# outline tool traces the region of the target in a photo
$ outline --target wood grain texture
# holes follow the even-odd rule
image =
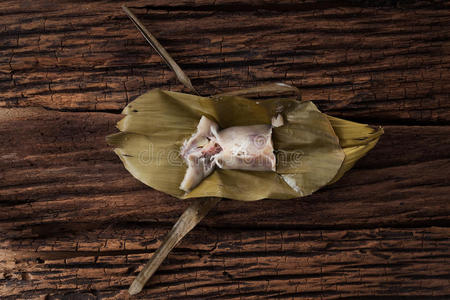
[[[448,2],[386,1],[373,5],[366,1],[236,2],[228,1],[132,1],[127,4],[159,39],[191,78],[195,87],[204,95],[271,82],[287,82],[302,89],[304,99],[315,101],[323,111],[339,117],[384,126],[385,132],[378,145],[339,181],[309,197],[283,201],[269,200],[246,202],[223,200],[173,251],[138,299],[258,299],[262,298],[319,299],[373,297],[450,298],[450,208],[449,204],[450,184],[450,76],[450,8]],[[139,35],[115,2],[3,1],[0,22],[0,200],[0,299],[126,299],[128,286],[189,202],[176,199],[147,187],[130,176],[105,141],[105,135],[115,132],[120,110],[136,96],[154,87],[182,91],[173,75]]]
[[[441,297],[448,296],[448,228],[434,227],[428,228],[344,230],[229,230],[197,228],[176,248],[150,282],[151,286],[143,291],[136,299],[228,299],[243,298],[248,299],[271,298],[290,299],[295,298],[310,299],[376,295],[383,296],[430,296]],[[5,265],[2,281],[6,282],[0,289],[3,295],[19,296],[26,299],[43,297],[50,294],[49,299],[69,299],[76,294],[81,299],[126,299],[128,286],[148,257],[160,245],[155,237],[165,232],[146,226],[127,227],[113,225],[110,232],[99,229],[88,231],[80,236],[68,235],[58,238],[44,239],[45,247],[38,246],[43,240],[22,241],[21,246],[16,246],[14,253],[6,252],[2,258]],[[29,252],[36,247],[41,248],[36,252]]]
[[[128,4],[168,50],[192,79],[198,90],[205,95],[263,83],[281,81],[301,87],[305,99],[317,101],[323,109],[344,117],[363,118],[393,122],[419,122],[448,123],[450,83],[448,79],[450,60],[450,10],[448,2],[387,1],[377,6],[370,6],[364,1],[307,1],[296,3],[286,1],[275,4],[257,1],[238,4],[231,1],[133,1]],[[142,38],[120,8],[120,4],[112,1],[93,2],[5,1],[3,15],[0,21],[2,44],[0,55],[0,104],[5,107],[40,106],[57,109],[80,110],[120,110],[129,100],[153,87],[177,90],[181,89],[173,74]]]

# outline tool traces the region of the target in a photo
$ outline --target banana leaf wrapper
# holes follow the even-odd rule
[[[126,116],[116,125],[121,132],[107,136],[107,142],[115,147],[115,153],[119,156],[127,170],[136,178],[150,187],[182,199],[197,197],[221,197],[238,200],[251,201],[265,198],[286,199],[309,195],[325,185],[335,182],[375,145],[383,132],[381,128],[375,129],[365,125],[329,116],[320,112],[312,102],[286,98],[275,98],[263,100],[252,100],[237,96],[206,97],[154,89],[128,104],[122,112]],[[217,122],[221,128],[261,124],[271,124],[271,118],[281,112],[285,122],[283,126],[274,128],[272,137],[277,161],[276,172],[269,172],[217,169],[188,194],[179,188],[187,167],[179,153],[182,143],[193,134],[200,119],[203,115]]]

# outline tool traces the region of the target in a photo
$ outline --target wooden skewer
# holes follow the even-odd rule
[[[170,252],[183,237],[194,228],[221,199],[222,198],[201,198],[199,199],[195,199],[193,202],[184,212],[167,235],[161,245],[141,271],[131,285],[129,289],[129,294],[134,295],[140,292],[146,283],[155,272]]]

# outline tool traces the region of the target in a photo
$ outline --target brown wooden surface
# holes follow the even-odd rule
[[[271,82],[290,82],[303,90],[303,99],[315,101],[323,111],[332,115],[385,127],[385,133],[377,147],[338,182],[306,198],[283,201],[267,200],[248,203],[224,200],[176,248],[137,299],[256,299],[263,298],[328,299],[341,297],[408,296],[419,299],[450,297],[450,153],[450,7],[448,2],[383,1],[374,6],[368,1],[288,1],[275,3],[252,1],[239,4],[229,1],[158,1],[134,1],[127,4],[167,48],[203,95]],[[178,91],[183,90],[171,72],[140,36],[115,2],[1,1],[0,25],[0,299],[126,299],[128,286],[188,203],[148,188],[129,175],[105,141],[105,135],[114,132],[122,108],[139,94],[156,87]]]

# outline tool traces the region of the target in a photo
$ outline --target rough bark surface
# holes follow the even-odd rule
[[[313,100],[327,113],[352,120],[384,126],[386,132],[377,146],[338,182],[309,197],[285,201],[265,200],[250,203],[224,200],[175,249],[138,298],[151,299],[257,299],[262,298],[327,299],[346,297],[400,296],[450,298],[450,201],[450,7],[448,2],[382,1],[375,6],[369,1],[234,2],[230,1],[134,1],[127,4],[157,37],[191,78],[195,87],[204,95],[271,82],[285,82],[301,87],[304,99]],[[115,1],[60,1],[1,1],[0,25],[0,297],[8,299],[126,299],[128,286],[188,204],[147,187],[136,180],[127,172],[105,141],[105,136],[114,132],[122,108],[139,94],[156,87],[178,91],[183,90],[171,72],[148,46]]]

